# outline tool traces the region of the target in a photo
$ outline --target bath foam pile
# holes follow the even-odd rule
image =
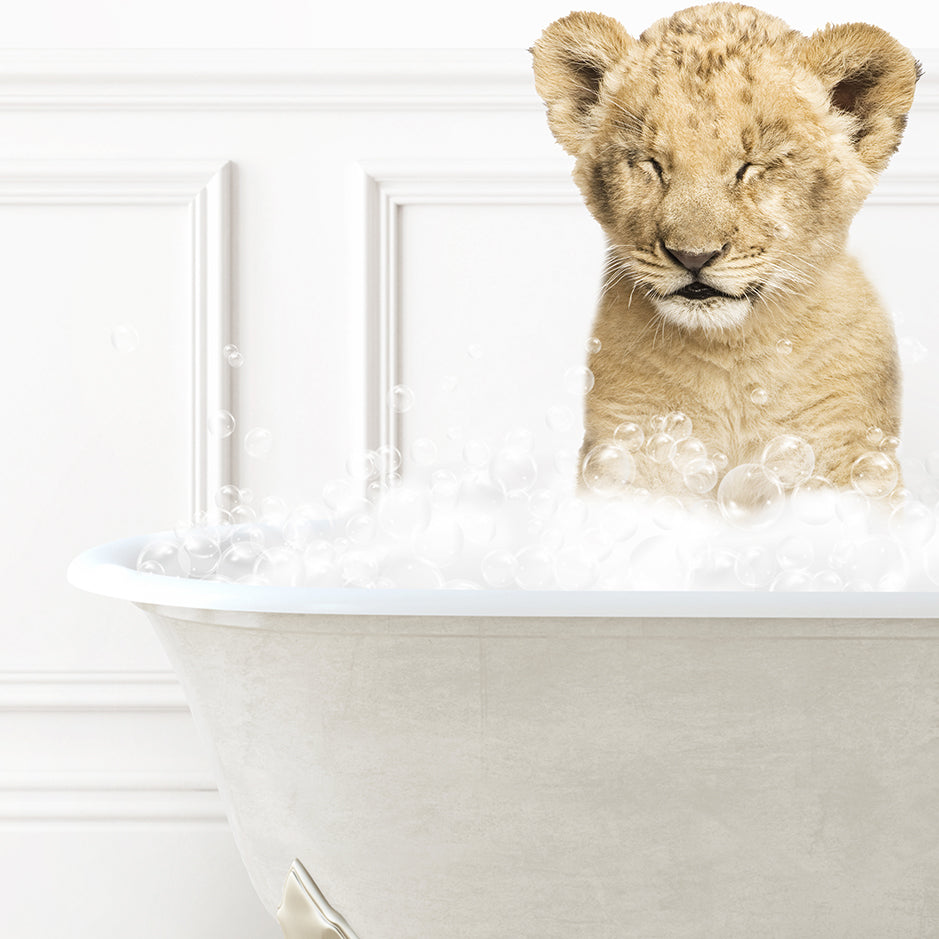
[[[514,432],[493,449],[481,441],[466,444],[461,463],[443,465],[431,440],[418,439],[411,449],[407,480],[400,479],[401,454],[391,446],[350,456],[345,476],[326,485],[319,501],[289,508],[279,498],[254,499],[250,493],[231,484],[216,492],[213,512],[146,546],[138,558],[139,571],[250,584],[319,587],[506,589],[934,590],[939,586],[939,545],[935,506],[939,482],[939,456],[920,469],[919,494],[897,487],[896,441],[870,428],[870,451],[855,461],[851,490],[840,491],[814,471],[812,447],[793,435],[781,435],[768,444],[759,461],[726,469],[726,461],[693,436],[689,419],[678,412],[654,419],[648,433],[634,424],[620,426],[615,441],[588,452],[581,465],[581,489],[549,482],[566,476],[553,457],[538,458],[531,432]],[[686,486],[682,495],[657,495],[630,487],[639,459],[668,464]]]

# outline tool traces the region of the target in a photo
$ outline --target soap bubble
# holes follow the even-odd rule
[[[777,340],[776,347],[776,351],[779,355],[788,356],[792,351],[792,343],[789,339],[784,338]]]
[[[183,539],[179,546],[178,555],[179,564],[183,575],[187,577],[202,578],[208,577],[216,571],[221,555],[220,543],[211,531],[202,529],[192,529]]]
[[[644,450],[645,454],[654,462],[660,464],[664,464],[669,462],[672,447],[675,441],[671,435],[660,430],[655,432],[645,441]]]
[[[360,511],[350,516],[346,523],[345,530],[350,542],[360,546],[366,545],[373,541],[376,536],[378,529],[377,521],[370,512]]]
[[[346,472],[352,479],[360,481],[367,481],[378,475],[379,465],[378,457],[374,450],[367,449],[352,451],[348,456],[346,462]]]
[[[614,431],[614,441],[619,445],[632,452],[638,451],[643,445],[645,438],[645,434],[641,426],[633,422],[625,422],[618,425]]]
[[[679,441],[689,437],[692,432],[692,422],[690,418],[682,412],[675,411],[670,413],[666,416],[662,431],[672,437],[674,441]]]
[[[478,360],[483,357],[484,351],[483,346],[478,343],[471,343],[467,349],[467,353],[470,358]]]
[[[725,469],[729,466],[729,459],[727,455],[721,451],[714,451],[710,457],[718,471],[721,471]]]
[[[287,545],[299,549],[303,548],[313,542],[328,537],[331,533],[332,526],[325,508],[311,503],[298,506],[289,513],[283,524],[283,536]]]
[[[682,471],[683,483],[688,490],[697,495],[702,495],[712,490],[717,483],[719,473],[715,463],[709,459],[695,459],[685,465]]]
[[[554,563],[551,553],[540,547],[530,546],[520,550],[516,556],[515,578],[517,585],[523,589],[545,589],[552,585],[554,573]]]
[[[749,396],[752,403],[762,406],[766,404],[769,399],[769,394],[767,390],[760,386],[754,386],[750,389]]]
[[[910,500],[895,507],[888,520],[888,527],[892,535],[899,541],[907,545],[923,545],[931,539],[936,529],[936,521],[935,512],[920,502]]]
[[[820,591],[827,591],[832,592],[844,590],[844,581],[838,573],[830,569],[826,569],[818,572],[813,575],[811,583],[813,590]]]
[[[880,499],[890,494],[897,485],[899,474],[897,463],[888,455],[880,450],[866,452],[852,463],[850,473],[851,483],[855,490],[869,498]]]
[[[721,482],[718,491],[718,501],[722,514],[727,521],[736,526],[751,529],[767,527],[780,517],[785,507],[785,498],[782,488],[765,474],[761,465],[754,463],[744,463],[729,471]]]
[[[889,538],[878,536],[871,536],[857,541],[843,542],[838,551],[834,551],[831,559],[832,565],[846,580],[867,582],[876,590],[891,591],[904,589],[908,578],[908,565],[899,546]]]
[[[567,392],[574,395],[580,395],[585,394],[593,388],[595,379],[592,370],[585,366],[575,366],[566,371],[564,377],[564,387]]]
[[[118,352],[124,354],[132,352],[138,348],[140,340],[137,330],[131,325],[124,324],[112,326],[110,338],[113,349]]]
[[[791,489],[800,485],[811,477],[815,464],[814,449],[805,441],[796,435],[784,434],[775,437],[767,444],[762,453],[761,463],[767,476],[784,489]]]
[[[619,446],[611,444],[599,444],[591,449],[584,458],[581,473],[584,485],[594,493],[603,496],[610,496],[622,494],[623,490],[631,484],[635,476],[636,467],[634,459],[629,451]]]
[[[566,431],[572,427],[574,422],[574,415],[570,408],[563,406],[552,406],[547,409],[545,416],[545,423],[550,430],[558,432]]]
[[[403,384],[397,384],[391,388],[390,395],[390,405],[392,410],[398,413],[408,412],[414,404],[415,398],[414,392],[407,386]]]
[[[240,368],[244,363],[244,356],[236,345],[232,344],[224,345],[223,352],[223,356],[227,364],[233,368]]]
[[[884,432],[880,427],[872,426],[867,429],[866,436],[866,441],[873,447],[878,447],[884,438]]]
[[[270,430],[261,427],[257,427],[247,432],[244,438],[244,448],[248,455],[257,459],[265,459],[270,455],[273,445],[273,436]]]
[[[425,528],[415,533],[412,543],[415,552],[418,557],[440,568],[444,568],[458,560],[464,546],[464,530],[455,518],[438,515],[432,517]]]
[[[800,569],[787,569],[779,573],[771,583],[769,587],[770,591],[791,592],[809,591],[813,589],[813,577],[808,571]]]
[[[227,484],[220,487],[215,493],[213,497],[216,507],[229,511],[241,502],[241,490],[236,486],[232,484]]]
[[[900,444],[900,440],[896,436],[888,435],[883,438],[883,439],[878,446],[878,449],[887,452],[896,451]]]
[[[228,410],[220,409],[209,415],[207,423],[207,429],[213,435],[221,439],[230,437],[234,431],[236,422],[234,417]]]
[[[518,447],[507,446],[500,449],[492,460],[490,471],[492,478],[508,493],[516,491],[529,491],[533,486],[537,476],[537,464],[532,455],[525,450]]]
[[[765,587],[771,582],[777,572],[777,562],[773,552],[770,547],[763,545],[750,545],[740,552],[735,561],[734,570],[738,581],[746,587],[755,588]]]
[[[282,526],[287,519],[289,510],[285,500],[279,497],[273,496],[266,496],[261,500],[260,507],[259,520],[265,524],[277,527]]]
[[[707,449],[704,443],[696,437],[689,436],[675,441],[670,450],[669,460],[678,471],[683,473],[687,466],[693,462],[707,458]]]
[[[217,574],[221,577],[232,582],[237,582],[246,576],[254,574],[256,562],[264,549],[262,545],[252,541],[235,541],[221,555],[219,560]]]
[[[175,540],[165,539],[157,539],[144,547],[137,556],[136,569],[141,572],[173,576],[183,576],[178,555],[179,545]]]
[[[791,497],[791,504],[793,513],[798,519],[807,523],[819,525],[827,523],[835,517],[837,494],[836,488],[827,478],[820,476],[810,476],[795,488]]]
[[[585,344],[586,353],[593,354],[597,353],[601,350],[602,346],[601,340],[595,337],[590,337]]]
[[[379,474],[386,479],[392,476],[400,469],[402,462],[402,454],[396,447],[390,444],[382,444],[376,451],[376,457]]]

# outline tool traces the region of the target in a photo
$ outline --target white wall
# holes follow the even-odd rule
[[[458,19],[432,6],[276,4],[191,3],[49,3],[6,8],[0,27],[0,173],[0,318],[4,324],[0,400],[5,460],[0,498],[3,586],[0,625],[0,935],[24,939],[53,935],[257,939],[278,934],[249,889],[177,684],[141,613],[128,606],[78,594],[62,581],[68,559],[89,544],[174,523],[223,480],[298,502],[342,472],[347,451],[363,443],[460,431],[460,440],[540,421],[549,403],[578,405],[562,387],[562,372],[581,358],[601,266],[601,235],[581,205],[532,89],[525,46],[566,6],[487,4]],[[910,245],[927,261],[939,210],[939,91],[925,81],[903,152],[855,232],[889,300],[908,313],[903,328],[931,353],[906,371],[921,407],[912,426],[930,426],[937,320],[928,283],[894,276],[885,260]],[[808,2],[777,11],[808,30],[823,20],[875,19],[915,47],[939,46],[938,16],[907,2],[884,10],[841,2],[820,11]],[[225,404],[239,421],[232,448],[207,432],[206,414]],[[240,446],[246,427],[270,427],[275,446],[268,460],[252,459]],[[417,404],[396,424],[385,392],[394,379],[413,386]],[[315,53],[303,47],[424,47],[420,54]],[[245,353],[242,369],[223,369],[218,351],[231,338]],[[128,353],[112,348],[112,330],[133,325],[139,341]],[[508,362],[525,360],[527,381],[509,380]],[[577,421],[550,446],[577,445]],[[636,31],[668,7],[657,5],[640,21],[622,17]],[[506,53],[441,52],[471,46],[512,49]],[[295,47],[293,52],[250,52],[261,47]],[[884,246],[884,229],[903,233]]]
[[[656,19],[689,4],[655,0],[642,4],[576,2],[572,0],[523,0],[511,3],[489,0],[443,8],[431,0],[411,0],[401,3],[327,3],[320,0],[271,0],[262,6],[252,0],[167,0],[159,5],[151,0],[92,0],[79,4],[67,4],[60,0],[35,0],[28,4],[8,4],[0,20],[0,48],[519,48],[527,48],[548,22],[575,9],[596,9],[620,19],[632,31],[638,33]],[[831,0],[823,5],[807,0],[788,0],[778,3],[753,3],[789,22],[795,28],[807,33],[829,22],[870,22],[884,27],[908,46],[939,47],[939,11],[919,0],[898,0],[887,5],[880,0]]]

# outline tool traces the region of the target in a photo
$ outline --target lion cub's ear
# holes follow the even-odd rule
[[[634,41],[615,19],[596,13],[576,12],[556,21],[546,28],[532,49],[536,89],[547,105],[549,124],[558,142],[571,154],[578,154],[591,129],[590,112],[599,99],[601,85],[606,74],[622,57]]]
[[[878,27],[860,23],[829,26],[808,38],[802,50],[802,63],[820,77],[829,91],[831,106],[855,117],[854,144],[864,163],[875,172],[880,172],[899,145],[906,122],[906,116],[912,104],[915,84],[921,73],[919,65],[910,52],[886,32]]]

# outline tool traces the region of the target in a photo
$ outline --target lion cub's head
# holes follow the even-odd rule
[[[788,28],[783,22],[749,7],[720,3],[691,8],[657,23],[635,40],[611,18],[592,13],[573,13],[548,27],[533,48],[536,87],[548,106],[549,123],[560,144],[577,159],[574,175],[589,208],[607,233],[614,271],[647,296],[658,314],[683,329],[722,333],[743,323],[757,305],[769,310],[818,279],[827,256],[843,250],[849,223],[899,143],[919,70],[911,54],[881,29],[861,24],[830,26],[808,38]]]

